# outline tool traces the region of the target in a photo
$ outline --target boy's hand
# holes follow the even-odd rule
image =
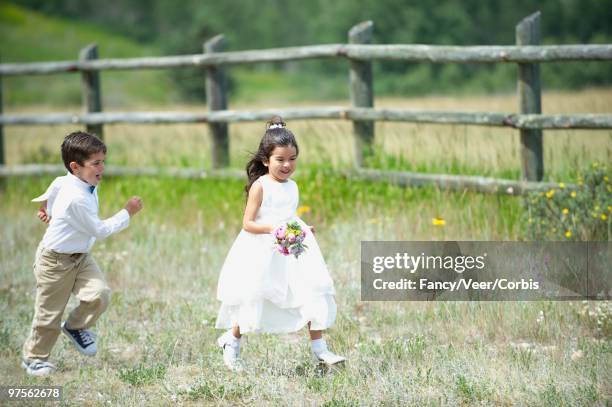
[[[42,221],[47,224],[49,223],[51,218],[48,214],[46,210],[46,203],[42,205],[41,206],[37,213],[37,217]]]
[[[143,207],[143,203],[141,198],[137,196],[133,196],[127,203],[125,207],[125,208],[128,212],[130,216],[131,217],[140,211]]]

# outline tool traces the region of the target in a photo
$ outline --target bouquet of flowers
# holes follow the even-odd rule
[[[298,222],[291,222],[277,228],[274,233],[274,241],[276,249],[282,254],[286,256],[292,254],[297,259],[299,255],[303,253],[307,247],[303,242],[306,236],[306,231],[302,229]]]

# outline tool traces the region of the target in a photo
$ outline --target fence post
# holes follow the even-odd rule
[[[102,111],[102,107],[100,86],[99,71],[83,71],[81,75],[82,81],[82,100],[85,113],[94,113]],[[81,61],[94,60],[98,58],[98,49],[96,44],[91,44],[80,50],[79,59]],[[103,139],[103,126],[100,124],[95,124],[93,125],[87,124],[86,127],[87,132],[96,134],[99,138]]]
[[[207,67],[206,86],[206,93],[207,105],[209,112],[227,109],[226,89],[225,76],[221,67],[215,66]],[[212,137],[212,168],[218,168],[227,167],[229,164],[229,148],[228,123],[209,123],[209,130]],[[221,52],[225,50],[225,39],[223,35],[217,35],[204,43],[204,53],[210,53]]]
[[[4,137],[4,127],[1,123],[0,126],[0,166],[6,164],[5,158]],[[2,77],[0,74],[0,115],[4,114],[3,113],[3,104],[2,83]]]
[[[352,107],[362,107],[369,108],[373,107],[373,82],[371,61],[350,60],[350,94]],[[361,168],[366,162],[367,157],[371,156],[373,151],[374,125],[374,121],[353,120],[354,147],[354,165]],[[373,21],[364,21],[352,27],[348,33],[348,38],[349,44],[366,44],[371,42],[373,31]]]
[[[541,114],[541,93],[540,70],[538,63],[518,63],[518,80],[517,84],[519,107],[519,114]],[[520,129],[522,178],[531,181],[541,181],[544,173],[543,158],[543,138],[541,129],[530,130]],[[541,13],[538,11],[523,19],[516,27],[516,45],[540,45],[540,19]]]

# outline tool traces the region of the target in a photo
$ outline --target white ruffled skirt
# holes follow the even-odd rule
[[[325,330],[335,323],[336,313],[335,292],[333,283],[315,238],[301,219],[296,218],[304,230],[309,231],[303,243],[308,247],[304,253],[297,258],[280,254],[274,247],[274,240],[271,234],[253,234],[242,230],[234,242],[223,265],[218,284],[217,297],[222,303],[219,310],[215,328],[226,329],[238,325],[242,333],[255,332],[284,333],[294,332],[302,328],[310,321],[312,330]]]

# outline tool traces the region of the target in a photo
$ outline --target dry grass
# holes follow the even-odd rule
[[[60,370],[48,380],[27,377],[19,366],[19,352],[30,326],[33,308],[34,280],[31,271],[32,256],[45,227],[33,217],[35,208],[29,202],[51,179],[11,180],[0,194],[0,273],[0,368],[3,385],[64,385],[65,405],[166,405],[170,404],[269,405],[606,405],[612,401],[610,330],[611,310],[608,302],[360,302],[360,240],[516,240],[522,238],[521,207],[516,198],[441,192],[430,188],[414,190],[364,183],[352,184],[328,172],[313,171],[317,165],[350,166],[350,124],[322,121],[291,123],[302,146],[300,183],[302,203],[313,208],[304,218],[317,226],[319,241],[336,284],[339,315],[327,338],[334,350],[349,357],[345,367],[328,371],[316,368],[310,360],[306,332],[280,336],[264,335],[247,337],[242,349],[247,371],[237,376],[226,371],[214,342],[219,333],[213,328],[218,304],[214,298],[219,269],[240,225],[243,203],[240,181],[199,181],[139,178],[106,179],[101,188],[102,215],[109,215],[134,192],[143,195],[146,207],[127,231],[95,245],[94,253],[114,290],[111,306],[96,328],[100,335],[99,354],[94,358],[82,357],[61,337],[52,355]],[[519,168],[508,148],[516,151],[516,135],[504,130],[455,126],[417,126],[385,123],[378,125],[377,141],[390,156],[401,151],[409,162],[431,163],[432,169],[442,169],[453,158],[468,169],[501,173]],[[208,143],[205,126],[108,126],[110,163],[138,166],[161,165],[208,166]],[[609,160],[611,132],[588,132],[585,137],[551,132],[547,137],[566,140],[556,144],[547,143],[547,165],[559,176],[579,169],[584,161]],[[7,129],[8,158],[10,164],[47,157],[54,160],[65,128],[23,127]],[[428,98],[411,101],[381,101],[379,105],[437,109],[512,110],[513,97],[461,99]],[[558,111],[611,111],[610,91],[588,91],[571,98],[569,94],[546,95],[545,107],[557,100]],[[262,130],[260,123],[232,126],[232,166],[242,167],[246,151],[254,149]],[[444,227],[432,227],[431,218],[439,215],[447,221]]]
[[[510,129],[455,125],[431,125],[381,122],[376,125],[376,144],[380,150],[376,166],[421,171],[490,175],[517,179],[520,172],[519,141],[518,132]],[[207,125],[113,125],[105,127],[106,139],[109,145],[109,162],[116,165],[151,166],[210,167],[210,147]],[[545,132],[544,141],[546,178],[552,180],[566,179],[574,174],[576,169],[595,161],[608,162],[612,157],[612,131],[559,130]],[[330,165],[336,168],[350,167],[352,160],[351,122],[318,120],[314,121],[294,121],[289,125],[298,137],[302,150],[301,165]],[[6,147],[8,164],[32,162],[57,162],[56,151],[64,134],[76,128],[72,126],[21,126],[6,128]],[[415,109],[514,112],[517,104],[514,95],[462,98],[432,97],[413,99],[383,99],[375,101],[378,107],[399,107]],[[553,92],[544,94],[543,106],[545,113],[607,113],[612,111],[612,89],[594,89],[575,93]],[[262,122],[231,125],[231,166],[240,168],[244,165],[245,157],[255,148],[262,133]],[[235,105],[230,107],[236,109],[270,108],[274,106]],[[170,106],[169,110],[200,110],[192,106]],[[328,104],[342,105],[346,102]]]
[[[597,330],[597,320],[584,307],[600,308],[606,303],[538,302],[471,303],[363,302],[359,300],[359,239],[374,239],[442,238],[417,211],[427,210],[426,201],[400,206],[405,215],[365,203],[349,216],[339,216],[320,227],[319,238],[336,283],[339,312],[336,324],[327,337],[333,348],[350,359],[344,368],[329,371],[318,369],[310,361],[306,334],[246,336],[242,353],[247,367],[245,373],[236,376],[225,370],[214,341],[219,332],[213,328],[218,303],[214,299],[218,270],[238,228],[239,218],[226,218],[228,222],[203,214],[205,203],[195,207],[187,195],[176,199],[176,207],[157,211],[150,205],[127,231],[97,245],[94,254],[103,267],[114,290],[112,304],[95,329],[100,333],[100,354],[94,358],[82,357],[61,337],[52,355],[61,370],[50,379],[38,380],[25,376],[17,364],[20,347],[27,334],[32,312],[34,282],[30,270],[32,252],[44,228],[32,218],[32,208],[10,206],[11,222],[3,222],[0,231],[11,243],[0,248],[4,281],[0,291],[0,307],[2,312],[0,365],[8,384],[63,384],[67,404],[167,405],[176,401],[185,404],[323,405],[440,405],[474,404],[497,405],[604,405],[612,397],[608,373],[611,367],[610,339]],[[483,222],[479,230],[460,230],[451,224],[451,230],[478,239],[499,237],[504,226]],[[443,207],[451,219],[459,219],[461,211],[452,208],[456,195],[442,195]],[[493,212],[498,205],[493,200],[471,204],[475,211]],[[107,180],[107,190],[121,190],[119,181]],[[107,192],[104,198],[115,204],[117,192]],[[179,212],[192,213],[191,222],[182,221]]]

